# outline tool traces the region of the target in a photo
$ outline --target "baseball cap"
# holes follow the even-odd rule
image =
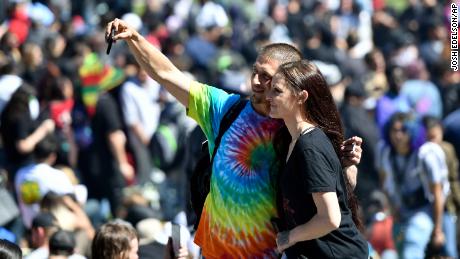
[[[51,213],[47,212],[41,212],[33,219],[32,224],[32,228],[43,227],[48,227],[57,226],[57,221],[56,219]]]

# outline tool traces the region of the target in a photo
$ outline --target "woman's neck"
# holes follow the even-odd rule
[[[316,126],[314,124],[310,122],[305,118],[300,117],[296,117],[289,120],[285,120],[285,123],[288,130],[291,136],[292,140],[292,142],[295,142],[305,129]]]

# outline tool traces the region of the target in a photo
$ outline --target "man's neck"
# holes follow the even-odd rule
[[[252,106],[255,111],[259,114],[263,116],[267,116],[269,115],[270,107],[269,102],[258,101],[251,97],[250,100]]]

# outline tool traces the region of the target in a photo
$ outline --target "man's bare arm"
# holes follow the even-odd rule
[[[115,20],[109,23],[106,28],[106,37],[109,37],[112,27],[115,28],[115,35],[112,40],[126,40],[130,50],[135,57],[140,66],[154,79],[162,85],[180,102],[185,106],[188,107],[188,102],[191,79],[174,66],[171,61],[156,48],[152,45],[141,35],[124,21],[116,18]]]

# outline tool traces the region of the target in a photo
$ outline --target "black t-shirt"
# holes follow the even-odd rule
[[[1,130],[3,143],[6,153],[8,166],[10,170],[15,170],[24,165],[32,161],[32,152],[26,153],[20,153],[17,148],[17,142],[21,140],[26,139],[36,129],[36,125],[30,117],[29,114],[23,114],[22,116],[18,115],[10,119],[6,119],[2,121]]]
[[[118,130],[122,130],[122,124],[120,115],[118,111],[117,104],[113,97],[109,93],[105,93],[100,96],[96,106],[96,111],[91,123],[93,134],[93,151],[95,155],[93,160],[95,173],[94,177],[99,180],[108,180],[113,184],[120,185],[123,181],[121,174],[118,168],[118,164],[111,151],[108,136],[112,133]]]
[[[301,254],[309,258],[368,258],[368,248],[367,243],[356,227],[352,220],[351,212],[347,205],[346,189],[340,162],[329,139],[321,129],[315,129],[299,137],[295,146],[280,178],[280,187],[285,225],[290,229],[308,222],[317,212],[312,193],[321,192],[336,192],[341,210],[341,220],[339,228],[320,238],[297,243],[286,251],[288,258],[299,258]]]

